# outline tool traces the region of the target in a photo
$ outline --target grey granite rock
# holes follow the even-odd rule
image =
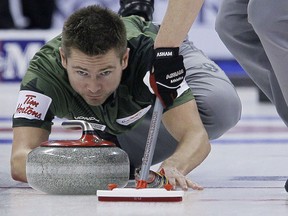
[[[128,155],[124,151],[117,147],[46,147],[40,146],[29,153],[27,160],[27,177],[29,185],[33,188],[49,194],[61,194],[66,195],[71,194],[75,195],[92,194],[96,194],[96,190],[103,189],[107,189],[107,185],[111,183],[117,184],[119,187],[123,187],[128,183],[129,177],[129,160]]]

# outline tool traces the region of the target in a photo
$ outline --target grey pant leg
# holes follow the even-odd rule
[[[267,96],[275,105],[278,113],[285,123],[288,126],[288,116],[287,107],[276,76],[271,64],[267,56],[261,41],[253,27],[248,21],[248,6],[253,1],[245,0],[223,0],[223,1],[217,16],[215,26],[218,34],[222,41],[251,78],[256,84]],[[270,10],[272,6],[266,8],[264,11],[260,9],[258,15],[262,14],[269,18],[271,17],[264,13],[265,11]],[[259,5],[266,5],[260,0]],[[279,12],[271,12],[276,14]],[[254,16],[249,19],[254,19]],[[271,4],[276,2],[272,1]]]
[[[288,103],[288,73],[287,69],[288,65],[288,15],[288,0],[276,0],[272,1],[268,0],[250,0],[248,7],[248,22],[252,25],[260,40],[264,50],[271,64],[279,85],[284,97],[287,105]]]
[[[184,57],[184,64],[187,71],[186,80],[194,95],[198,108],[199,113],[202,121],[210,139],[215,139],[220,137],[228,130],[235,126],[241,117],[241,103],[238,95],[233,85],[222,69],[211,60],[203,54],[203,52],[195,47],[191,41],[186,40],[180,49],[180,51]]]
[[[235,89],[223,71],[213,62],[204,55],[203,52],[194,47],[192,43],[186,40],[180,48],[180,52],[184,57],[184,64],[187,71],[186,81],[192,90],[196,100],[201,119],[208,133],[210,139],[214,139],[219,137],[233,126],[239,121],[241,113],[241,103]],[[138,168],[141,164],[151,119],[152,108],[141,124],[134,129],[124,134],[118,135],[117,137],[121,147],[128,153],[131,165]],[[162,124],[161,124],[152,164],[159,163],[171,155],[175,150],[178,142],[170,135]]]

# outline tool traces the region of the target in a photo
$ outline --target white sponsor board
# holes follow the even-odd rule
[[[21,80],[25,73],[28,66],[29,62],[34,55],[47,41],[51,39],[55,36],[61,32],[58,30],[47,30],[43,31],[35,30],[6,30],[4,31],[0,31],[0,81],[16,81]]]
[[[69,0],[69,4],[66,0],[57,0],[57,8],[53,20],[53,26],[51,30],[5,30],[0,31],[0,81],[20,81],[25,73],[30,60],[36,52],[40,49],[43,44],[60,33],[63,24],[66,18],[74,11],[82,7],[93,4],[98,4],[112,9],[117,12],[119,8],[119,0],[84,0],[80,1],[76,0]],[[229,59],[233,59],[233,57],[220,40],[214,28],[215,24],[215,20],[221,1],[222,0],[206,0],[200,12],[189,33],[190,38],[198,48],[202,50],[213,60]],[[166,0],[156,0],[155,3],[154,22],[161,23],[166,10],[168,1]]]
[[[215,19],[219,9],[222,0],[205,0],[202,8],[189,34],[190,38],[198,48],[202,49],[210,58],[215,59],[229,59],[233,58],[229,51],[228,51],[219,38],[214,28],[215,24]],[[117,12],[120,6],[119,0],[84,0],[80,1],[76,0],[69,0],[69,4],[67,4],[67,0],[57,0],[57,10],[54,16],[53,28],[61,29],[64,21],[73,11],[79,8],[96,3],[103,6],[107,7]],[[152,20],[160,24],[165,14],[168,3],[168,0],[155,0],[155,9],[153,19]]]

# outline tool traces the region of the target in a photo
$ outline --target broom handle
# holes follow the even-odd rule
[[[151,166],[154,153],[157,139],[160,126],[162,117],[163,107],[158,97],[156,97],[152,116],[150,125],[147,139],[144,154],[142,161],[141,171],[140,174],[140,181],[147,181],[148,179],[150,168]]]

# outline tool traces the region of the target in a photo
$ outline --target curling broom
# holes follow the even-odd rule
[[[117,188],[116,184],[114,189],[113,185],[109,190],[97,190],[98,201],[122,201],[145,202],[177,202],[182,201],[184,195],[184,191],[171,190],[172,188],[170,184],[167,185],[162,188],[147,188],[147,180],[149,175],[149,171],[151,166],[156,144],[157,139],[162,117],[163,107],[159,99],[156,98],[151,121],[150,125],[143,158],[142,163],[140,174],[140,178],[137,182],[136,188]]]

